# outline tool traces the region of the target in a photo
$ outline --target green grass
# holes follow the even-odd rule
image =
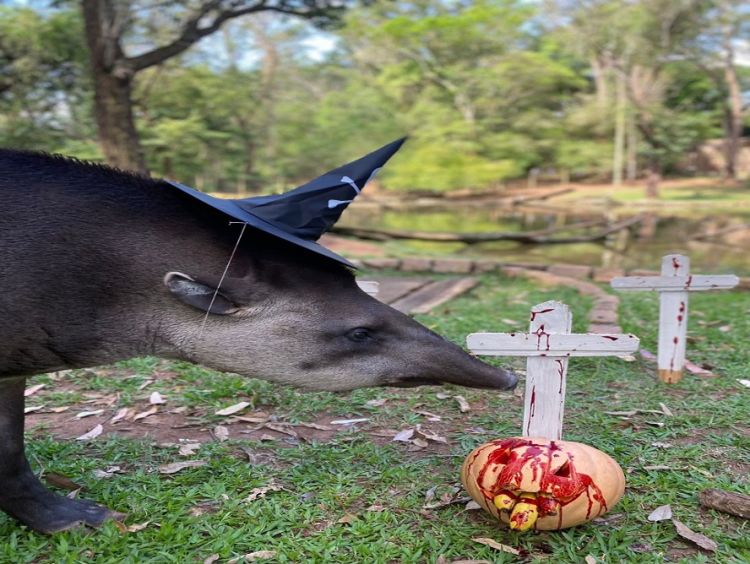
[[[240,441],[205,444],[193,458],[207,460],[209,464],[166,477],[155,471],[160,464],[184,460],[174,450],[148,441],[101,437],[89,444],[53,440],[42,432],[28,444],[33,467],[67,476],[87,487],[80,495],[129,513],[127,524],[150,522],[141,532],[123,533],[112,523],[97,531],[71,531],[48,537],[33,533],[0,515],[0,562],[198,562],[215,553],[225,560],[258,550],[275,550],[277,562],[433,562],[442,554],[447,559],[485,559],[495,563],[518,560],[471,541],[480,535],[529,551],[528,561],[581,562],[588,553],[601,562],[710,562],[747,562],[750,558],[749,522],[698,508],[697,493],[706,487],[717,487],[750,494],[750,391],[735,382],[739,378],[750,379],[750,353],[745,346],[750,332],[750,293],[726,292],[691,296],[691,360],[713,364],[719,378],[686,377],[679,385],[668,387],[656,383],[652,364],[577,358],[570,363],[565,431],[566,439],[583,441],[612,455],[625,470],[629,487],[624,498],[611,512],[615,519],[553,533],[517,534],[501,528],[486,515],[455,505],[422,514],[425,491],[437,485],[439,495],[456,485],[462,458],[476,445],[491,439],[518,434],[522,409],[520,394],[454,389],[447,391],[463,394],[475,409],[463,415],[452,400],[438,399],[440,388],[360,390],[349,394],[314,393],[310,394],[183,364],[144,359],[119,364],[107,371],[73,371],[55,382],[48,375],[35,380],[50,384],[33,399],[51,406],[82,399],[89,393],[120,393],[119,406],[141,404],[151,391],[160,390],[175,405],[188,405],[210,424],[219,420],[212,412],[242,399],[287,421],[311,421],[323,414],[331,418],[371,417],[360,429],[341,432],[328,442],[313,443]],[[420,318],[425,324],[459,342],[472,330],[512,330],[525,326],[530,306],[554,297],[572,306],[576,331],[584,330],[588,301],[569,289],[540,290],[526,281],[488,276],[476,291]],[[621,318],[624,329],[640,336],[644,347],[655,352],[657,300],[648,294],[622,295]],[[677,518],[720,543],[716,557],[687,550],[669,522],[651,523],[645,519],[652,509],[669,502]],[[449,446],[415,452],[369,432],[376,429],[400,429],[420,422],[449,436]],[[639,413],[626,422],[604,411],[658,408],[662,401],[675,413],[673,417]],[[284,487],[250,503],[242,501],[255,489],[273,481]],[[124,472],[107,479],[95,480],[92,471],[119,464]],[[414,409],[441,414],[441,423],[427,423]],[[154,370],[166,375],[142,391],[138,389]],[[389,398],[385,405],[374,409],[365,403],[374,398]],[[246,451],[259,456],[262,463],[249,465]],[[337,523],[347,513],[358,516],[352,523]],[[652,465],[667,465],[671,470],[645,470]],[[653,442],[671,443],[671,448],[654,448]],[[523,368],[523,361],[511,360],[504,363]],[[517,328],[501,320],[519,319]],[[731,332],[719,330],[730,323]],[[376,504],[381,511],[366,510]]]

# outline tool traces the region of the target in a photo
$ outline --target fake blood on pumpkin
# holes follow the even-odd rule
[[[541,519],[550,514],[555,506],[546,498],[538,496],[545,493],[558,504],[558,528],[562,526],[563,508],[585,494],[587,498],[587,507],[586,518],[590,519],[594,500],[600,504],[599,514],[607,511],[606,501],[600,489],[589,475],[576,471],[572,455],[567,453],[568,461],[554,471],[550,468],[553,457],[559,456],[562,449],[552,440],[549,445],[538,444],[527,438],[512,438],[493,441],[477,452],[467,467],[470,476],[472,466],[480,454],[487,448],[494,448],[479,472],[476,481],[488,508],[492,506],[492,500],[501,493],[517,498],[508,488],[520,491],[524,468],[529,467],[532,474],[532,481],[539,483],[539,493],[537,498],[524,500],[536,505]],[[491,487],[487,488],[483,485],[488,471],[502,465]],[[525,449],[519,453],[514,449]]]

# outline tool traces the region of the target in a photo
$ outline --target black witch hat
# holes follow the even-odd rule
[[[344,210],[362,190],[366,184],[401,146],[406,139],[401,138],[355,161],[328,172],[308,183],[282,194],[239,199],[223,199],[214,197],[174,181],[167,182],[188,194],[237,220],[307,249],[352,267],[347,260],[317,243],[320,236],[331,228],[339,218]]]

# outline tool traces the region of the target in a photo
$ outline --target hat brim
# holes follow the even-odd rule
[[[168,183],[194,198],[220,211],[237,220],[245,223],[288,242],[338,262],[350,268],[356,269],[356,267],[346,259],[316,242],[301,238],[291,234],[265,220],[238,206],[233,200],[214,197],[175,181],[164,180]]]

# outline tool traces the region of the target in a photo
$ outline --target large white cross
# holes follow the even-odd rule
[[[549,301],[532,307],[529,333],[475,333],[467,336],[467,346],[474,354],[494,356],[527,356],[527,366],[523,424],[522,432],[524,436],[542,437],[556,440],[561,438],[565,396],[568,359],[573,356],[621,356],[638,351],[639,341],[634,335],[620,334],[571,334],[572,315],[568,306],[556,301]]]
[[[688,296],[690,291],[707,291],[732,288],[738,285],[739,281],[738,277],[733,275],[691,275],[689,257],[677,254],[663,256],[660,276],[642,277],[622,277],[613,279],[610,284],[615,290],[634,291],[656,291],[660,293],[660,311],[658,345],[658,371],[660,380],[666,383],[676,383],[682,378],[685,361],[688,315]]]

